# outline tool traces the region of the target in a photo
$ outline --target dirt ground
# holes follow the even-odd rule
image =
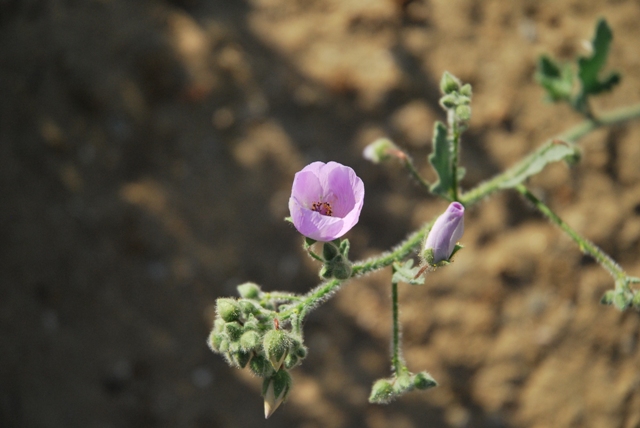
[[[429,370],[441,385],[433,391],[412,393],[385,407],[367,403],[371,382],[389,375],[390,303],[388,270],[352,282],[310,316],[305,328],[310,357],[293,373],[295,384],[290,399],[270,420],[264,422],[259,380],[228,366],[205,346],[216,297],[235,295],[235,285],[251,279],[267,290],[306,291],[317,284],[317,266],[302,253],[300,236],[283,221],[293,174],[312,160],[333,160],[352,166],[365,183],[366,199],[360,222],[349,234],[354,260],[370,256],[391,247],[447,205],[425,193],[396,166],[375,166],[360,158],[363,147],[378,136],[388,135],[413,155],[424,174],[433,177],[426,163],[433,121],[444,117],[437,104],[439,78],[445,69],[474,85],[473,118],[462,142],[467,189],[492,176],[547,139],[581,120],[568,107],[548,105],[532,78],[538,54],[546,52],[567,60],[584,52],[583,41],[591,38],[596,20],[604,15],[615,32],[609,68],[624,73],[620,88],[596,101],[595,111],[640,102],[640,2],[629,0],[500,1],[496,0],[136,0],[0,0],[0,427],[296,427],[307,428],[528,427],[640,427],[640,315],[598,305],[600,295],[614,283],[601,268],[511,192],[497,195],[468,211],[463,249],[452,266],[429,275],[424,287],[400,286],[405,356],[412,371]],[[571,169],[558,163],[531,181],[532,189],[569,223],[612,255],[632,276],[640,273],[640,121],[597,132],[582,140],[583,160]]]

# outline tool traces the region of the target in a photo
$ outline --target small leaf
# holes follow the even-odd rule
[[[539,150],[524,159],[520,163],[509,169],[511,177],[505,181],[501,183],[500,188],[512,188],[526,180],[527,178],[536,174],[543,170],[547,164],[575,156],[576,150],[567,143],[555,140],[545,145]]]
[[[416,278],[417,275],[420,270],[420,266],[413,267],[414,260],[410,259],[403,264],[397,263],[397,262],[393,264],[393,271],[392,282],[397,283],[402,282],[407,283],[413,285],[420,285],[424,283],[424,277],[420,276]]]
[[[593,52],[590,57],[579,57],[578,62],[579,68],[578,75],[582,85],[582,92],[584,95],[591,94],[596,94],[610,90],[620,81],[620,74],[615,72],[610,73],[605,79],[599,80],[598,75],[606,63],[613,34],[605,19],[600,19],[597,24],[595,36],[592,42]]]
[[[453,176],[451,154],[450,145],[447,136],[447,127],[441,122],[437,121],[434,126],[433,147],[433,153],[429,155],[429,161],[439,177],[430,187],[431,192],[442,196],[448,199],[452,196],[450,194],[453,184]]]
[[[571,96],[573,85],[573,73],[570,66],[566,64],[559,64],[547,56],[543,55],[539,58],[538,67],[535,76],[536,81],[546,90],[549,100],[553,102],[569,100]]]

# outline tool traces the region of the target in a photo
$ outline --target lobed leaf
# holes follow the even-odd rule
[[[597,77],[606,63],[613,34],[605,19],[600,19],[598,22],[595,35],[592,42],[593,53],[588,57],[580,57],[578,60],[578,76],[582,84],[582,91],[584,95],[590,94],[592,95],[611,90],[616,84],[620,82],[620,74],[616,72],[610,73],[607,77],[601,80]]]

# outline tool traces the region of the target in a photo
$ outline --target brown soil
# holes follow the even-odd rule
[[[0,0],[0,426],[5,427],[441,427],[640,427],[640,316],[598,305],[599,296],[614,284],[609,276],[513,193],[497,195],[468,212],[463,249],[452,266],[429,275],[425,287],[400,286],[406,359],[412,371],[429,370],[441,385],[434,390],[408,395],[385,407],[366,402],[371,382],[389,374],[390,301],[387,271],[354,281],[309,317],[306,327],[309,358],[294,373],[295,385],[290,399],[268,422],[263,420],[259,380],[229,367],[205,345],[216,297],[234,295],[237,284],[250,279],[270,289],[303,292],[317,284],[317,266],[301,253],[301,238],[284,221],[292,175],[310,160],[334,160],[352,166],[365,182],[367,195],[360,223],[349,233],[354,259],[386,250],[445,207],[444,203],[426,195],[397,166],[374,166],[360,158],[364,145],[385,134],[412,152],[424,174],[433,120],[444,117],[437,104],[439,76],[447,69],[474,86],[473,119],[464,140],[465,188],[474,186],[579,119],[568,107],[547,105],[532,78],[537,55],[545,51],[566,59],[583,52],[582,41],[591,37],[596,18],[605,16],[616,33],[609,67],[624,73],[620,88],[595,103],[596,111],[640,101],[640,4],[636,1],[360,0],[132,1],[118,0]],[[583,140],[584,157],[578,166],[553,165],[532,181],[532,188],[574,227],[606,250],[632,274],[640,274],[640,122],[596,132]]]

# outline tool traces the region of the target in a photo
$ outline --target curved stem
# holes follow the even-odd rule
[[[400,354],[400,326],[399,322],[398,299],[398,286],[397,282],[392,282],[392,310],[393,332],[392,355],[392,365],[396,376],[405,371],[405,366]]]
[[[532,193],[523,185],[519,184],[514,188],[536,207],[543,214],[563,231],[573,240],[577,243],[582,252],[591,256],[606,270],[609,272],[616,282],[623,281],[627,278],[626,272],[609,256],[596,245],[592,242],[578,233],[556,214],[545,204]]]

